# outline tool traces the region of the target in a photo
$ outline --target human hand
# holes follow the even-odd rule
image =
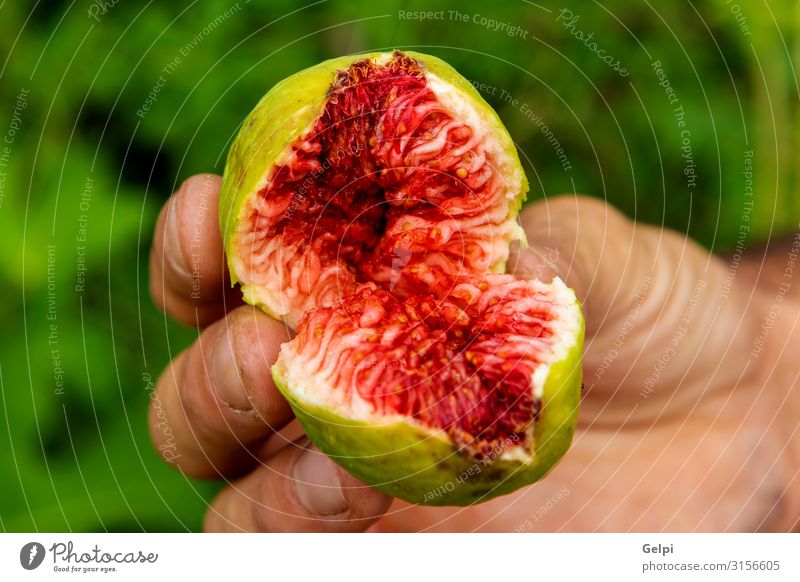
[[[151,293],[156,304],[173,318],[203,330],[194,344],[176,356],[159,379],[150,409],[150,428],[153,441],[166,460],[190,477],[225,479],[228,483],[207,511],[204,528],[213,531],[358,531],[368,528],[388,507],[391,499],[356,480],[310,444],[301,434],[291,434],[292,411],[272,382],[270,370],[281,344],[290,338],[284,324],[241,302],[239,290],[230,288],[217,215],[220,177],[202,174],[188,179],[166,204],[159,217],[151,255]]]

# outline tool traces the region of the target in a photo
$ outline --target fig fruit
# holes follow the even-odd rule
[[[434,505],[466,505],[504,494],[540,479],[569,448],[580,396],[583,319],[575,294],[561,282],[524,281],[504,273],[511,242],[525,237],[515,218],[529,188],[512,141],[495,112],[463,77],[439,59],[416,53],[396,51],[333,59],[291,76],[270,90],[247,118],[229,153],[222,185],[220,216],[232,282],[241,284],[245,300],[297,330],[294,339],[283,345],[271,374],[313,443],[365,483],[408,501]]]

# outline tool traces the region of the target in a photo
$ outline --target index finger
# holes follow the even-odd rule
[[[150,259],[150,291],[156,305],[176,320],[188,325],[205,326],[220,318],[229,310],[242,304],[237,292],[231,291],[218,218],[218,203],[221,177],[213,174],[200,174],[188,178],[163,206],[157,222]]]

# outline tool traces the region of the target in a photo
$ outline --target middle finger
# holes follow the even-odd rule
[[[291,409],[273,383],[269,370],[276,358],[281,344],[289,339],[289,332],[284,324],[269,317],[253,307],[245,306],[235,310],[203,332],[195,343],[171,362],[160,378],[150,408],[150,427],[153,440],[162,456],[186,474],[195,477],[219,477],[237,473],[253,465],[257,460],[252,450],[274,431],[284,426],[292,417]]]

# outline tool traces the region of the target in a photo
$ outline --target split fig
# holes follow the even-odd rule
[[[270,89],[247,118],[229,153],[222,186],[220,216],[231,278],[242,287],[245,300],[296,330],[295,338],[283,345],[271,374],[311,440],[345,469],[371,486],[412,502],[435,505],[464,505],[484,501],[541,479],[570,447],[580,397],[583,317],[574,293],[560,281],[521,280],[505,273],[510,243],[526,239],[516,217],[529,187],[511,138],[494,111],[464,78],[443,61],[424,54],[394,51],[333,59],[295,74]]]

